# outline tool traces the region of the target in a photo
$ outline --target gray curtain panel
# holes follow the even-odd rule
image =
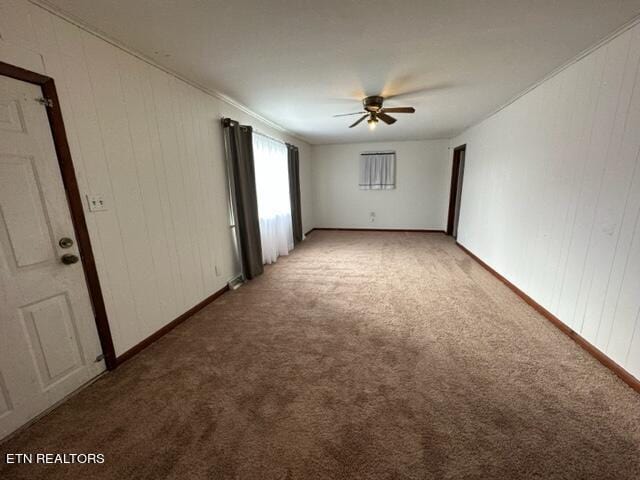
[[[301,199],[299,173],[299,152],[298,147],[287,143],[288,153],[289,187],[290,194],[291,210],[294,244],[303,240],[303,230],[301,212]]]
[[[229,181],[233,213],[238,234],[239,252],[244,278],[251,279],[263,273],[262,253],[257,200],[251,126],[240,125],[236,121],[226,118],[222,120],[226,156],[230,178]]]

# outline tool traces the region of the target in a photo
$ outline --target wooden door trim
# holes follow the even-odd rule
[[[448,235],[453,235],[453,230],[455,218],[455,206],[457,195],[458,179],[460,164],[460,152],[466,151],[466,144],[464,144],[454,148],[453,155],[452,173],[450,190],[450,194],[447,226],[446,233]]]
[[[15,66],[0,61],[0,75],[40,86],[45,99],[50,99],[52,104],[46,108],[50,128],[65,190],[85,276],[87,286],[92,304],[98,333],[107,369],[112,370],[117,366],[113,342],[92,248],[84,214],[81,195],[79,190],[68,143],[60,105],[54,80],[50,77]]]

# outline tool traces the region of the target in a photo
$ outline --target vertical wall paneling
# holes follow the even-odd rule
[[[499,112],[455,138],[451,144],[467,144],[466,167],[458,240],[545,308],[636,377],[640,377],[640,118],[640,24],[637,24],[559,73]]]
[[[122,247],[123,276],[131,287],[134,306],[134,319],[138,338],[150,330],[151,317],[157,310],[156,293],[152,287],[154,282],[152,264],[147,246],[149,241],[145,226],[145,221],[133,154],[133,150],[117,61],[118,51],[106,43],[87,33],[83,33],[85,54],[98,120],[107,173],[112,193],[111,203],[106,204],[114,214],[119,230],[108,243],[120,243]],[[109,256],[109,262],[114,260]]]
[[[309,173],[310,149],[305,143],[274,130],[234,107],[133,56],[57,16],[25,0],[0,0],[0,60],[51,76],[56,82],[81,194],[103,194],[107,204],[107,211],[85,213],[117,355],[123,353],[223,287],[236,274],[227,210],[226,174],[220,119],[224,113],[269,134],[300,146],[301,170]],[[306,230],[312,228],[310,176],[302,178],[303,209]]]
[[[588,257],[583,278],[582,296],[577,314],[583,334],[590,338],[597,338],[604,299],[608,285],[617,245],[620,235],[617,231],[622,222],[636,163],[638,143],[637,138],[640,134],[640,86],[635,88],[640,57],[640,35],[630,35],[618,38],[626,40],[625,48],[619,48],[620,52],[626,50],[623,72],[616,104],[616,111],[612,131],[607,143],[603,170],[597,192],[598,197],[597,206],[594,211],[589,240],[589,250],[595,253]]]
[[[145,109],[143,70],[135,59],[119,50],[117,56],[126,117],[128,121],[129,139],[132,149],[130,172],[137,183],[131,185],[139,192],[140,235],[143,240],[142,249],[146,258],[144,265],[147,270],[142,273],[151,277],[146,281],[151,291],[151,306],[146,310],[145,333],[148,335],[163,325],[157,325],[164,312],[170,311],[171,305],[175,300],[170,293],[165,297],[158,298],[155,292],[172,292],[173,284],[171,273],[165,266],[165,261],[168,257],[168,250],[164,235],[153,235],[153,232],[163,232],[162,209],[154,169],[150,130]]]

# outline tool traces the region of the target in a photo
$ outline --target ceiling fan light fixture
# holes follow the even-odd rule
[[[363,106],[365,111],[372,112],[376,112],[382,109],[382,105],[384,100],[382,96],[370,96],[363,99]]]
[[[383,108],[383,104],[384,98],[380,96],[371,96],[363,99],[363,107],[364,111],[334,115],[334,117],[338,117],[354,115],[362,115],[359,119],[349,126],[350,129],[355,127],[366,119],[370,130],[374,130],[379,120],[382,120],[385,124],[390,125],[395,123],[396,119],[387,113],[414,113],[416,108],[410,107],[399,107]]]

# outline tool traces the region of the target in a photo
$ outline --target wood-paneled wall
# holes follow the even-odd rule
[[[301,151],[301,175],[305,231],[312,228],[309,155],[309,146],[270,128],[227,103],[188,84],[25,0],[0,0],[0,60],[53,77],[56,81],[79,185],[83,194],[103,194],[108,210],[90,213],[85,202],[85,211],[117,354],[121,354],[224,286],[236,273],[229,224],[224,156],[220,118],[224,115],[246,122],[271,135],[298,145]]]
[[[640,25],[636,25],[543,83],[507,107],[453,140],[451,146],[467,143],[465,174],[458,241],[633,375],[640,377]]]

